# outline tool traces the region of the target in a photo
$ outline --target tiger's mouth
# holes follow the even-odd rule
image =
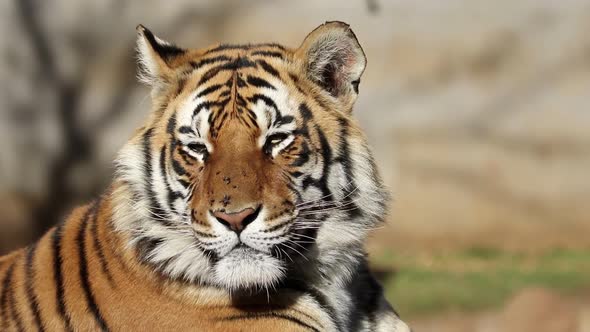
[[[213,271],[214,281],[217,285],[227,289],[234,290],[268,289],[274,287],[285,278],[287,267],[285,262],[257,249],[251,247],[241,242],[235,246],[215,263]]]
[[[257,254],[267,255],[282,260],[286,260],[288,256],[281,254],[285,251],[280,248],[284,247],[285,242],[289,242],[290,233],[289,232],[272,237],[277,242],[272,244],[264,242],[262,238],[256,235],[253,236],[254,240],[251,238],[243,239],[239,234],[236,239],[236,244],[223,255],[218,255],[219,260],[220,259],[235,252],[238,253],[244,257]]]
[[[243,255],[256,254],[256,253],[267,254],[269,254],[263,251],[250,246],[246,244],[240,240],[240,241],[233,249],[232,248],[228,254],[228,255],[234,251],[239,252]]]
[[[317,227],[308,223],[301,224],[297,210],[284,210],[273,213],[263,206],[252,210],[247,216],[242,216],[244,209],[233,212],[235,214],[207,213],[210,229],[208,233],[197,231],[195,235],[199,242],[200,248],[206,252],[210,263],[210,270],[211,274],[208,280],[225,289],[236,290],[269,289],[283,281],[286,277],[286,272],[308,258],[309,247],[315,243],[313,235],[304,233]],[[236,221],[235,216],[240,216],[241,228],[235,227]],[[198,231],[200,225],[196,222],[194,226]]]

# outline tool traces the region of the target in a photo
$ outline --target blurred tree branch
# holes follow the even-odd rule
[[[54,55],[51,49],[49,40],[43,33],[35,8],[34,0],[17,0],[16,5],[26,33],[39,63],[38,67],[40,80],[45,82],[54,89],[54,94],[57,98],[56,105],[57,114],[63,136],[64,145],[61,153],[49,166],[47,181],[47,199],[42,201],[36,208],[34,214],[35,220],[38,224],[37,235],[42,234],[60,218],[65,206],[71,203],[65,198],[69,196],[71,191],[66,177],[76,163],[88,157],[93,144],[86,134],[79,129],[77,112],[83,85],[83,80],[66,81],[61,75],[54,59]]]

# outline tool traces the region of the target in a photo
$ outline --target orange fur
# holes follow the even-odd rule
[[[314,30],[299,49],[294,50],[269,44],[234,47],[216,46],[201,50],[157,49],[164,47],[143,27],[138,28],[147,71],[144,78],[153,85],[152,97],[154,110],[128,144],[150,150],[149,156],[160,154],[163,162],[172,162],[181,170],[178,178],[191,185],[192,195],[188,204],[191,209],[192,226],[206,231],[212,227],[205,214],[209,211],[233,212],[264,205],[269,217],[268,227],[276,226],[280,217],[296,213],[296,194],[288,187],[294,181],[285,175],[297,171],[296,161],[307,157],[324,168],[347,149],[367,150],[364,136],[350,115],[364,64],[364,55],[348,26],[341,23],[331,23]],[[246,296],[218,286],[168,276],[143,259],[141,246],[133,242],[134,232],[122,225],[133,196],[128,179],[119,175],[101,199],[75,210],[63,223],[52,229],[34,245],[0,258],[0,330],[5,331],[133,331],[336,331],[335,319],[322,304],[305,291],[287,288],[271,294],[263,292]],[[295,135],[292,145],[275,156],[266,155],[257,144],[261,129],[254,116],[243,109],[244,103],[252,102],[260,92],[259,86],[278,79],[288,88],[291,105],[308,108],[314,119],[294,118],[299,127],[306,127],[305,135]],[[214,150],[206,161],[187,156],[181,145],[170,143],[174,138],[170,128],[185,100],[204,87],[212,88],[207,100],[218,101],[228,97],[226,105],[211,107],[209,140],[213,142]],[[336,73],[307,73],[322,64],[310,63],[317,43],[328,37],[348,48]],[[373,303],[389,317],[395,316],[379,292]],[[236,59],[233,65],[241,67],[221,73],[215,62]],[[222,85],[231,85],[229,92],[214,88]],[[375,172],[369,161],[363,172]],[[326,76],[326,82],[317,82],[307,78],[321,79]],[[253,65],[240,65],[241,58]],[[369,179],[378,182],[376,172]],[[355,85],[341,79],[357,80]],[[363,258],[363,251],[353,254]],[[365,235],[360,227],[359,238]],[[149,185],[152,179],[143,179]],[[377,185],[376,194],[381,194]]]

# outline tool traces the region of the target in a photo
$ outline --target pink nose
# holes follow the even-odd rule
[[[256,210],[252,208],[247,208],[241,211],[233,213],[229,213],[218,211],[214,212],[213,214],[218,220],[220,222],[226,226],[237,232],[241,232],[254,218],[247,218],[255,214]]]

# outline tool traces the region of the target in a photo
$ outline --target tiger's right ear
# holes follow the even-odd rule
[[[154,88],[160,88],[170,82],[173,77],[175,64],[175,60],[184,55],[187,51],[157,37],[149,30],[142,25],[138,25],[136,29],[138,34],[137,43],[138,60],[139,72],[138,76],[140,81]]]
[[[303,69],[308,78],[314,82],[326,92],[344,105],[347,110],[351,111],[358,94],[358,86],[366,65],[366,57],[355,35],[347,23],[334,21],[321,25],[311,32],[296,51],[295,55],[303,64]]]

